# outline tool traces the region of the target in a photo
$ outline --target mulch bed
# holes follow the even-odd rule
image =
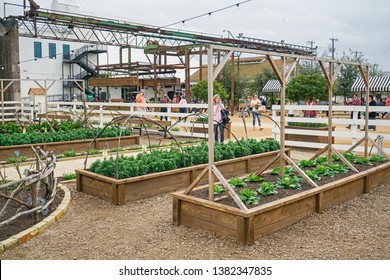
[[[292,189],[277,188],[277,194],[265,196],[258,194],[258,197],[260,197],[260,202],[257,204],[246,205],[249,209],[257,207],[261,205],[287,197],[298,193],[307,190],[314,188],[310,184],[303,180],[300,184],[301,184],[302,190]],[[348,173],[342,174],[337,174],[333,177],[324,176],[320,178],[322,179],[316,182],[318,186],[324,185],[341,179],[352,175],[357,174],[349,169]],[[216,201],[221,204],[238,208],[236,203],[228,194],[224,193],[225,194],[217,195],[215,197]],[[195,197],[203,199],[208,200],[208,188],[203,188],[201,189],[195,189],[189,194]],[[260,183],[246,182],[248,186],[244,187],[238,187],[234,189],[237,194],[244,188],[248,188],[255,191],[259,188]],[[260,176],[264,179],[262,182],[270,181],[276,184],[276,178],[280,177],[277,175],[272,175],[269,173],[264,173]],[[359,171],[363,171],[375,167],[384,163],[373,163],[373,165],[369,165],[357,164],[355,166]],[[314,168],[303,168],[303,170],[309,170]],[[296,176],[297,174],[295,171],[294,173]],[[228,180],[230,178],[225,178]]]
[[[31,227],[35,224],[30,213],[30,215],[23,215],[9,223],[4,225],[0,227],[0,241],[4,240]],[[12,200],[6,209],[6,210],[0,218],[0,221],[4,221],[11,217],[17,213],[27,210],[27,207],[20,204]],[[38,215],[39,222],[48,216],[55,211],[58,206],[62,201],[64,196],[64,191],[57,189],[56,197],[52,203],[48,208],[48,212],[45,216],[41,214]],[[16,197],[23,201],[27,201],[27,199],[30,195],[30,191],[23,191]],[[0,197],[0,210],[4,206],[7,200],[4,198]],[[39,197],[43,197],[44,195],[45,189],[41,187]]]

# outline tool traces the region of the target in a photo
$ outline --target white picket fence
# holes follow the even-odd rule
[[[332,123],[337,126],[332,135],[335,137],[335,148],[339,150],[344,151],[348,149],[358,141],[364,137],[364,131],[361,131],[358,127],[364,128],[365,122],[364,116],[365,106],[332,106],[333,116]],[[286,123],[291,122],[314,123],[328,123],[328,117],[325,116],[328,111],[328,106],[320,105],[313,106],[305,105],[286,105],[286,113],[290,109],[294,109],[295,117],[286,117]],[[368,125],[376,126],[376,131],[369,130],[369,136],[374,140],[378,141],[380,145],[387,144],[388,147],[390,143],[390,119],[381,119],[379,116],[379,119],[368,121]],[[285,134],[306,135],[324,136],[328,136],[328,131],[318,131],[299,129],[287,129],[285,129]],[[321,143],[317,143],[285,140],[287,146],[307,148],[322,148],[327,144]],[[390,107],[382,106],[369,106],[369,112],[378,112],[380,117],[384,111],[390,115]],[[272,107],[272,120],[280,125],[280,106],[276,105]],[[303,110],[314,110],[321,113],[320,117],[312,118],[303,117]],[[272,128],[273,138],[280,139],[280,130],[274,122]],[[354,150],[362,152],[364,147],[360,146]],[[390,148],[384,148],[385,152],[389,154]],[[360,112],[362,118],[358,119],[358,112]],[[351,129],[345,129],[347,125],[351,125]],[[349,118],[352,111],[353,113],[353,119]],[[348,144],[337,144],[337,142],[343,142]]]

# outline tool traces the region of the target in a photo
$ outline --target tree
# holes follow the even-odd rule
[[[230,103],[231,101],[231,91],[232,71],[232,67],[231,63],[227,63],[223,68],[221,72],[221,77],[220,82],[223,87],[227,93],[227,99]],[[243,95],[246,90],[246,85],[245,80],[241,77],[240,77],[238,72],[236,71],[235,70],[234,81],[234,103],[238,102],[239,98],[242,98]]]
[[[201,80],[195,85],[191,88],[191,90],[195,98],[199,100],[207,101],[208,99],[208,82],[205,80]],[[228,96],[225,90],[222,85],[218,81],[214,81],[213,83],[213,87],[214,95],[217,94],[221,97],[222,100],[226,100]]]
[[[296,101],[302,100],[306,101],[311,100],[327,100],[328,92],[326,79],[322,75],[316,74],[308,74],[304,75],[300,75],[293,78],[289,81],[286,87],[286,98]]]
[[[351,87],[356,79],[359,75],[359,68],[355,65],[348,64],[344,64],[341,69],[337,79],[335,83],[335,95],[342,96],[344,97],[344,101],[346,101],[347,97],[352,97]],[[341,61],[357,62],[364,63],[366,59],[363,59],[363,55],[358,56],[356,51],[354,58],[352,50],[349,50],[349,54],[344,52]]]

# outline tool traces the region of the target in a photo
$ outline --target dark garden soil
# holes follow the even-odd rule
[[[0,227],[0,241],[4,240],[31,227],[35,224],[30,213],[19,217],[11,222]],[[18,213],[26,211],[27,207],[15,201],[11,201],[3,214],[0,218],[0,222],[4,221]],[[55,211],[58,206],[62,201],[64,196],[64,192],[58,188],[55,199],[49,207],[47,212],[45,215],[39,214],[38,216],[39,222],[45,218]],[[17,198],[22,201],[26,202],[29,196],[30,196],[30,192],[24,190],[16,196]],[[0,209],[2,209],[5,204],[7,200],[0,196]],[[45,189],[41,188],[40,192],[39,197],[43,197],[45,194]]]
[[[302,188],[301,190],[295,189],[291,189],[277,188],[277,193],[272,195],[265,196],[258,194],[260,201],[258,204],[254,204],[246,205],[249,209],[257,207],[261,205],[287,197],[298,193],[307,190],[314,188],[310,184],[305,181],[300,182]],[[260,182],[246,182],[247,186],[234,188],[237,194],[243,189],[246,188],[256,191],[258,190],[261,182],[272,182],[276,185],[276,178],[281,177],[278,175],[273,175],[269,173],[265,173],[260,176],[264,179]],[[318,186],[321,186],[341,179],[355,174],[357,174],[350,170],[349,169],[348,173],[342,174],[337,174],[333,177],[329,177],[325,176],[321,177],[321,180],[315,181]],[[228,194],[224,193],[219,195],[215,195],[215,201],[224,205],[230,206],[238,208],[237,204]],[[190,193],[191,196],[208,200],[208,188],[203,188],[199,189],[196,189]],[[359,171],[363,171],[380,165],[384,163],[374,163],[371,165],[356,164],[355,166]],[[303,170],[309,170],[314,168],[303,168]],[[298,175],[298,173],[294,172],[294,175]],[[230,178],[225,178],[228,180]]]

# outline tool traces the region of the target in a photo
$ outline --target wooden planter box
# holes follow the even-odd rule
[[[323,210],[343,203],[356,197],[363,193],[367,193],[384,183],[388,183],[390,179],[390,161],[384,164],[365,171],[360,172],[343,179],[316,188],[301,192],[295,195],[272,202],[247,210],[247,211],[198,198],[178,192],[172,194],[173,200],[173,222],[177,225],[183,224],[189,226],[208,230],[220,235],[232,238],[241,244],[252,244],[263,236],[271,233],[295,223],[315,212],[321,213]]]
[[[86,193],[105,199],[111,200],[112,204],[122,205],[127,202],[149,197],[155,195],[176,190],[183,188],[188,187],[191,183],[201,172],[207,165],[203,164],[190,167],[140,176],[126,179],[118,180],[114,178],[99,175],[88,170],[76,170],[77,178],[77,190]],[[221,161],[216,163],[220,171],[227,177],[241,176],[259,169],[280,152],[275,151],[234,159]],[[206,175],[198,184],[206,184],[208,180]],[[285,153],[289,154],[291,150],[287,149]]]
[[[43,150],[48,151],[52,151],[57,154],[69,150],[74,150],[77,152],[86,151],[93,139],[89,139],[85,140],[81,140],[58,142],[47,143],[29,144],[25,145],[3,146],[0,147],[0,160],[3,161],[7,160],[10,156],[15,156],[14,151],[20,151],[21,156],[31,157],[36,156],[30,146],[38,147],[39,145]],[[91,148],[96,149],[102,149],[108,145],[109,148],[113,148],[117,147],[118,143],[118,137],[111,138],[102,138],[96,139]],[[132,135],[130,136],[122,136],[121,139],[120,146],[122,147],[134,145],[139,145],[139,135]]]
[[[307,134],[305,135],[289,134],[286,132],[285,136],[285,140],[296,141],[304,142],[323,143],[328,143],[328,138],[327,136],[323,136],[311,135],[310,131],[328,131],[328,127],[315,127],[311,128],[311,127],[290,126],[285,126],[286,129],[288,129],[307,130]],[[335,144],[334,140],[335,140],[333,136],[332,138],[332,144]],[[336,127],[337,126],[332,126],[332,131],[334,131]]]

